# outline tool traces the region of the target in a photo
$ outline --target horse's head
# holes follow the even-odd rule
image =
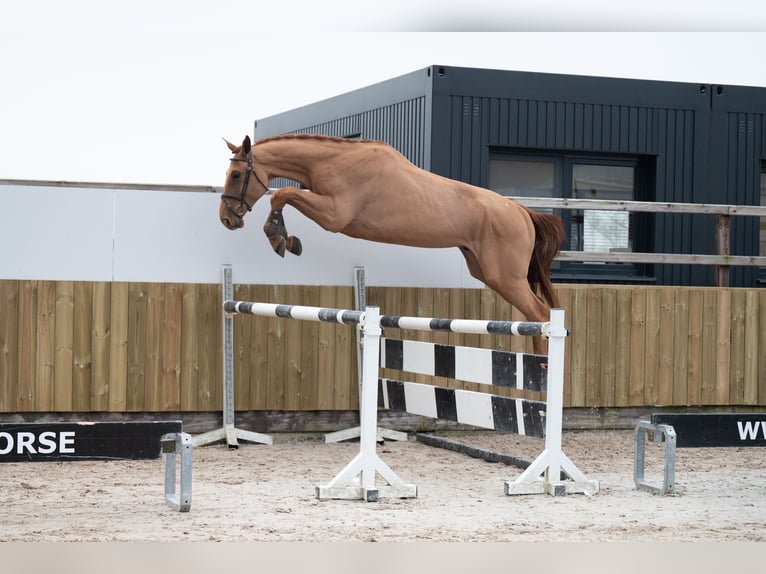
[[[268,188],[254,169],[250,136],[245,136],[242,145],[238,146],[226,141],[228,147],[234,155],[230,160],[230,165],[227,171],[219,209],[219,216],[222,223],[226,228],[233,230],[243,227],[245,214],[251,210],[256,201],[267,192]]]

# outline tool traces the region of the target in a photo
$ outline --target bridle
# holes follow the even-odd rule
[[[260,185],[268,192],[268,188],[263,182],[253,168],[252,151],[249,151],[246,159],[242,158],[230,158],[230,162],[247,162],[247,167],[241,191],[239,195],[227,194],[221,194],[221,200],[225,199],[238,201],[233,207],[230,203],[225,202],[226,207],[238,218],[242,218],[247,212],[252,211],[252,205],[249,205],[246,200],[246,195],[250,177],[252,173]]]

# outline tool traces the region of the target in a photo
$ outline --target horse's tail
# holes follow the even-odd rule
[[[550,279],[551,265],[553,260],[559,252],[565,238],[565,233],[562,221],[560,217],[550,214],[539,213],[525,207],[530,216],[535,230],[535,242],[527,276],[530,286],[535,293],[539,292],[543,299],[552,307],[558,307],[558,300]]]

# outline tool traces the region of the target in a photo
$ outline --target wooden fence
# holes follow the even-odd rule
[[[222,399],[220,285],[199,284],[115,283],[0,280],[0,412],[104,412],[221,411]],[[558,291],[572,335],[567,345],[565,407],[588,407],[720,405],[766,405],[766,289],[558,285]],[[358,395],[354,329],[346,326],[243,316],[235,321],[235,409],[240,410],[346,410],[356,408]],[[367,288],[368,305],[377,305],[387,314],[483,319],[521,319],[519,313],[488,289]],[[239,285],[234,287],[236,299],[343,308],[353,308],[352,287]],[[524,338],[406,331],[407,338],[513,350],[531,350]]]

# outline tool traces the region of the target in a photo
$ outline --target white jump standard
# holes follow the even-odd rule
[[[357,311],[299,306],[231,301],[224,301],[224,312],[229,313],[239,313],[361,326],[363,333],[363,381],[360,399],[360,450],[357,456],[327,484],[316,486],[317,499],[361,499],[372,503],[383,497],[406,498],[417,498],[417,486],[402,481],[377,454],[377,385],[379,358],[379,341],[381,333],[379,311],[378,307],[367,307],[365,311]],[[378,474],[387,484],[376,484],[376,478]]]
[[[510,387],[539,393],[540,400],[521,399],[384,379],[380,381],[383,406],[416,414],[454,421],[479,427],[545,438],[545,449],[516,480],[506,482],[505,491],[507,495],[547,493],[553,495],[572,493],[595,494],[599,489],[598,481],[589,480],[561,450],[563,403],[564,346],[569,332],[564,326],[564,312],[560,309],[552,309],[550,323],[457,320],[402,317],[381,317],[383,326],[422,330],[446,330],[463,333],[498,333],[511,335],[547,337],[549,344],[549,356],[501,352],[478,348],[458,347],[413,341],[383,340],[382,367],[485,384]],[[547,369],[542,368],[541,362],[547,362]],[[545,401],[541,394],[546,391]]]

